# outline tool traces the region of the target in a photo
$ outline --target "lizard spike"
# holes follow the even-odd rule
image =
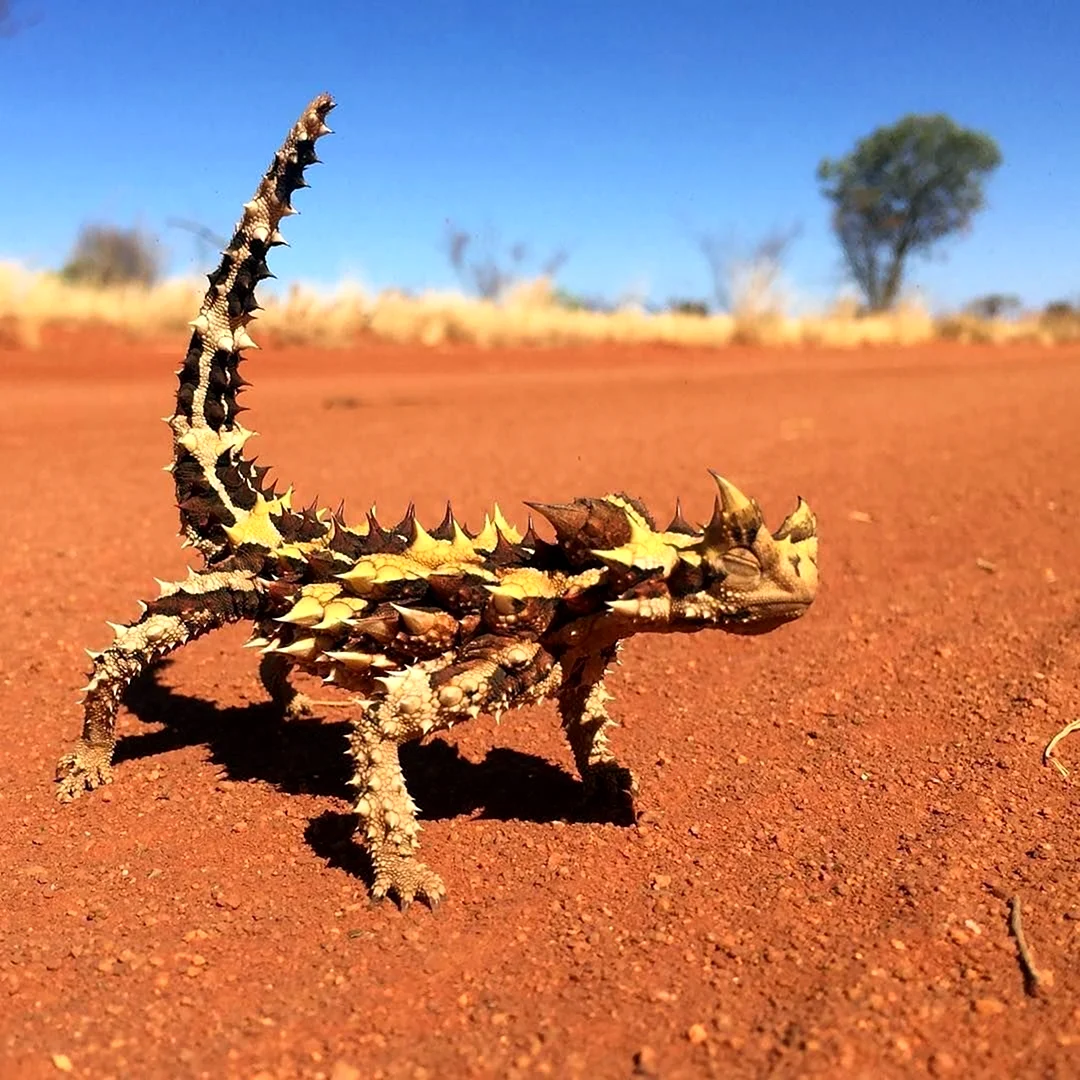
[[[677,498],[674,515],[671,522],[667,528],[666,532],[677,533],[687,535],[697,535],[697,532],[689,522],[684,518],[681,505],[681,500]]]
[[[496,544],[487,555],[487,561],[496,566],[504,566],[516,563],[519,559],[519,553],[517,549],[507,538],[501,529],[496,524]]]
[[[402,606],[395,603],[390,604],[398,613],[405,628],[414,636],[421,636],[431,631],[438,624],[438,618],[434,613],[417,609]]]
[[[406,553],[415,556],[425,553],[438,550],[439,541],[426,531],[415,516],[410,519],[409,543]]]
[[[288,645],[279,647],[273,651],[279,655],[294,656],[304,659],[311,659],[319,652],[317,639],[313,637],[308,638],[299,638]]]
[[[485,585],[484,588],[492,595],[492,603],[497,613],[504,616],[514,615],[521,611],[527,601],[522,590],[513,585],[502,586],[496,585]]]
[[[415,505],[411,500],[403,517],[399,523],[390,530],[390,533],[407,538],[411,537],[415,520]]]
[[[796,509],[789,514],[773,534],[775,540],[789,539],[795,542],[805,540],[816,534],[816,518],[805,501],[799,495]]]
[[[362,619],[357,619],[352,622],[352,630],[369,636],[382,644],[387,644],[394,639],[397,631],[396,621],[392,617],[382,616],[370,616]]]
[[[527,526],[526,532],[521,541],[520,547],[529,551],[535,551],[539,543],[539,539],[535,531],[533,519],[532,515],[528,515]]]
[[[763,524],[760,509],[754,501],[746,496],[732,483],[710,470],[718,488],[718,494],[715,499],[712,517],[705,527],[698,549],[702,552],[717,552],[726,550],[733,546],[752,543]]]
[[[589,513],[586,508],[577,504],[550,504],[535,502],[526,502],[526,505],[540,513],[554,528],[559,539],[564,540],[571,539],[579,533],[588,520]]]
[[[723,511],[728,514],[733,514],[754,507],[753,502],[740,490],[736,486],[713,470],[709,470],[719,490],[719,498],[722,504]]]
[[[638,599],[620,599],[607,602],[607,607],[612,613],[632,618],[637,617],[640,613],[640,604]]]
[[[459,549],[468,549],[472,547],[472,543],[475,538],[455,520],[452,526],[452,535],[449,540],[453,546]]]
[[[106,625],[112,630],[116,639],[118,639],[125,630],[126,628],[122,625],[106,621]]]
[[[259,347],[247,332],[245,328],[241,325],[234,333],[234,340],[236,349],[253,349],[257,350]]]
[[[368,511],[366,516],[370,534],[386,535],[386,531],[379,522],[376,515],[377,513],[374,502]]]
[[[256,636],[249,639],[242,647],[245,648],[257,648],[261,649],[270,644],[270,640],[268,638]]]
[[[451,502],[448,500],[443,518],[438,526],[430,530],[430,536],[436,540],[453,541],[459,529],[453,513]]]
[[[393,666],[393,662],[379,655],[352,651],[326,651],[323,656],[351,671],[367,671],[373,668],[383,667],[387,664]]]
[[[355,609],[347,601],[334,599],[325,604],[324,617],[320,622],[313,624],[310,628],[316,631],[332,631],[344,626],[352,626]]]
[[[389,675],[385,676],[376,676],[374,681],[378,682],[382,684],[386,693],[389,694],[396,688],[404,684],[405,680],[403,676],[399,675]]]
[[[308,627],[312,626],[324,619],[324,606],[313,596],[301,596],[287,613],[275,619],[276,622]]]
[[[708,533],[711,530],[716,530],[722,528],[724,519],[724,512],[720,497],[718,494],[714,498],[714,504],[712,514],[710,520],[706,523],[704,532]]]
[[[504,534],[511,543],[518,543],[521,539],[521,535],[514,525],[507,520],[503,514],[499,504],[494,503],[492,513],[492,520],[497,530]]]
[[[210,324],[206,314],[200,313],[197,317],[189,322],[188,325],[191,329],[200,333],[205,333],[209,328]]]

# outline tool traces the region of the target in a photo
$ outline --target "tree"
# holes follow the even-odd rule
[[[914,254],[927,254],[934,244],[969,227],[974,214],[984,206],[983,181],[1001,164],[1002,156],[997,143],[987,134],[959,126],[945,114],[909,115],[860,139],[849,154],[837,160],[826,158],[818,165],[817,176],[823,195],[833,203],[833,222],[850,275],[865,295],[868,307],[876,312],[892,307],[900,292],[908,258]]]
[[[59,274],[66,280],[100,287],[134,283],[151,286],[160,278],[161,262],[156,240],[137,229],[129,229],[108,225],[87,225],[81,229],[71,254]]]
[[[995,319],[1004,318],[1015,315],[1021,310],[1022,304],[1020,297],[1014,294],[1000,293],[992,293],[972,299],[965,307],[967,313],[981,319]]]

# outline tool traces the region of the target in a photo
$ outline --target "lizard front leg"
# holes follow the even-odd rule
[[[292,667],[288,658],[274,653],[266,653],[261,658],[258,671],[260,680],[273,702],[287,719],[300,719],[312,715],[312,703],[309,697],[296,689],[289,680],[289,673]]]
[[[257,614],[260,600],[252,573],[235,571],[198,574],[182,582],[162,585],[162,595],[147,605],[140,619],[124,626],[114,626],[116,638],[102,653],[91,653],[94,665],[85,690],[83,732],[72,751],[60,758],[56,768],[59,800],[70,801],[84,791],[112,781],[111,763],[116,741],[115,717],[126,686],[150,664],[209,630]]]
[[[416,819],[417,808],[406,788],[397,748],[403,743],[451,727],[454,723],[477,716],[482,711],[498,713],[512,706],[540,699],[559,684],[560,670],[538,644],[496,641],[479,644],[461,657],[447,656],[415,664],[403,673],[380,678],[385,691],[380,700],[368,702],[355,724],[349,747],[355,764],[357,836],[370,855],[374,873],[372,897],[378,901],[393,893],[403,909],[418,897],[434,908],[446,894],[442,879],[417,858],[420,827]]]
[[[639,788],[632,772],[618,763],[608,744],[606,730],[616,724],[607,713],[606,702],[612,699],[603,683],[608,666],[615,660],[617,645],[600,651],[564,658],[564,681],[558,692],[558,705],[563,727],[580,774],[585,785],[587,798],[619,809],[634,818],[633,798]]]

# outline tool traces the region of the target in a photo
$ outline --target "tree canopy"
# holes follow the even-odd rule
[[[934,244],[969,227],[974,214],[984,206],[984,181],[1003,160],[998,144],[987,134],[959,126],[946,114],[907,115],[893,125],[881,127],[857,142],[853,150],[843,158],[822,160],[816,173],[823,194],[834,204],[833,222],[848,269],[871,310],[889,309],[898,298],[909,256],[927,253]]]

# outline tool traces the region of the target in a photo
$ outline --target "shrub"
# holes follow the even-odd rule
[[[673,299],[668,302],[667,310],[671,313],[703,318],[709,316],[709,306],[706,301],[693,299]]]
[[[161,255],[157,239],[135,228],[128,229],[109,225],[92,224],[81,228],[70,256],[60,271],[60,275],[65,281],[103,287],[126,284],[154,285],[160,279]]]

